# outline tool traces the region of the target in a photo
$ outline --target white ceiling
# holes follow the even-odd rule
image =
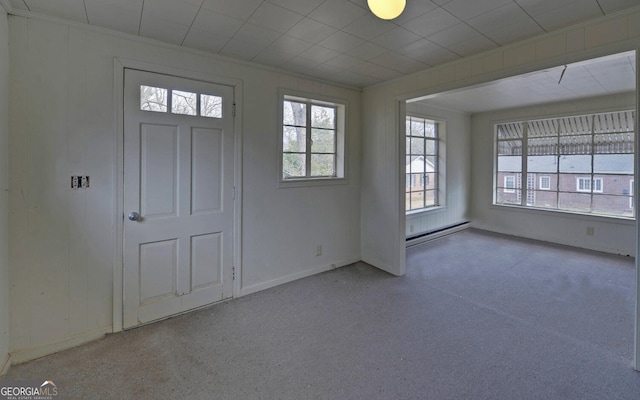
[[[499,80],[485,84],[411,100],[420,101],[432,106],[472,113],[505,109],[536,104],[541,104],[567,100],[634,91],[636,87],[636,71],[635,52],[631,51],[571,64],[561,66]]]
[[[401,16],[392,21],[379,20],[370,13],[364,0],[0,0],[0,4],[9,4],[10,11],[43,14],[116,30],[257,63],[356,87],[363,87],[392,79],[436,65],[502,46],[586,20],[638,5],[637,0],[407,0],[407,7]]]

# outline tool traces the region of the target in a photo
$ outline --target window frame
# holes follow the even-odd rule
[[[606,218],[636,219],[635,208],[620,209],[620,199],[615,202],[616,206],[603,208],[603,198],[629,196],[629,206],[634,204],[634,194],[623,191],[615,183],[605,190],[604,184],[611,176],[630,177],[632,183],[635,178],[635,168],[629,170],[630,157],[636,160],[637,118],[635,110],[627,108],[619,108],[610,110],[587,112],[583,114],[574,114],[530,117],[492,122],[494,131],[493,190],[493,205],[500,207],[514,207]],[[526,203],[520,195],[515,203],[501,198],[501,193],[514,193],[507,187],[506,174],[514,174],[518,177],[538,175],[540,187],[530,186],[528,181],[526,188],[516,188],[526,192]],[[574,208],[561,197],[573,194],[590,195],[587,209]],[[575,156],[582,156],[591,158],[578,164],[580,175],[574,171],[562,170],[563,160]],[[627,157],[616,163],[626,162],[627,167],[619,170],[602,167],[604,160],[612,155]],[[556,192],[555,203],[546,195],[539,205],[535,199],[529,201],[530,193],[535,195],[536,190]],[[550,163],[544,157],[553,157],[556,172],[547,171],[549,165],[537,163]],[[550,177],[557,173],[554,188],[543,186],[543,179],[548,179],[549,187],[553,183]],[[565,179],[572,174],[576,179],[575,189],[570,189],[571,182]],[[531,169],[531,162],[542,156]],[[520,160],[510,160],[514,156]],[[505,177],[504,181],[499,180],[501,176]],[[618,141],[611,142],[608,137]]]
[[[278,188],[347,184],[347,145],[346,141],[348,106],[348,100],[284,89],[280,89],[278,96],[278,155],[277,184]],[[307,124],[305,128],[307,132],[307,143],[305,148],[307,172],[305,176],[285,178],[283,168],[283,156],[288,153],[283,150],[284,138],[284,123],[284,101],[291,101],[307,104]],[[311,121],[309,117],[312,105],[324,107],[330,107],[335,109],[335,139],[334,146],[335,150],[334,175],[330,176],[310,176],[310,154],[321,154],[311,152]]]
[[[603,178],[597,177],[598,178],[584,177],[576,177],[576,192],[581,193],[603,193]],[[587,189],[580,189],[580,182],[588,183],[588,185],[582,185],[590,187]],[[599,185],[595,183],[599,181]]]
[[[549,175],[542,175],[544,176],[540,176],[539,186],[539,190],[550,190],[551,188],[551,179]],[[546,180],[547,185],[543,185],[544,180]]]
[[[515,193],[516,191],[516,175],[505,175],[504,177],[504,181],[503,192],[506,193]],[[507,183],[510,179],[512,182],[512,186]]]
[[[410,182],[409,186],[405,185],[404,193],[405,197],[405,214],[409,215],[428,211],[444,207],[444,181],[443,176],[445,167],[443,164],[444,139],[446,134],[446,121],[442,119],[423,115],[419,113],[406,113],[405,118],[405,127],[408,120],[412,118],[423,120],[423,123],[429,122],[434,124],[435,137],[409,135],[405,128],[404,135],[405,141],[410,138],[423,139],[426,148],[427,141],[433,141],[434,154],[423,154],[422,157],[435,157],[436,163],[434,167],[434,178],[432,183],[425,173],[421,175],[407,172],[405,163],[405,183]],[[419,208],[415,208],[411,209],[406,206],[406,195],[412,192],[416,193],[422,191],[423,200],[427,192],[433,192],[434,196],[434,204],[429,205]],[[419,154],[410,153],[410,149],[405,147],[405,159]],[[410,187],[423,187],[418,191],[414,190],[406,191]],[[433,182],[433,189],[427,189],[425,185],[431,185]],[[414,179],[414,175],[420,176],[420,179]],[[420,185],[414,185],[415,182]]]
[[[189,117],[215,119],[219,119],[223,118],[223,112],[222,97],[217,94],[172,87],[154,86],[144,83],[139,85],[139,96],[140,102],[139,111],[183,117]],[[150,100],[145,101],[143,94],[145,88],[149,90],[158,90],[164,92],[164,101],[155,105],[161,109],[152,109],[150,105],[145,106]],[[193,112],[181,112],[177,109],[176,96],[185,96],[191,94],[195,96],[195,103],[187,109]],[[203,108],[202,104],[204,96],[212,98],[219,98],[220,102],[219,111],[212,115],[207,114]]]

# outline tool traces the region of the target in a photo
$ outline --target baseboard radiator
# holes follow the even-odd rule
[[[426,232],[413,236],[407,237],[406,242],[406,247],[409,247],[440,238],[444,236],[452,234],[469,228],[470,224],[469,220],[464,222],[448,226],[438,229]]]

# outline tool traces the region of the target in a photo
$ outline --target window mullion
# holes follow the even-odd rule
[[[560,125],[558,122],[556,132],[556,141],[557,145],[556,152],[556,200],[555,204],[557,209],[560,204],[560,182],[561,178],[560,171],[561,149],[560,132]]]
[[[439,162],[440,156],[439,151],[439,139],[440,141],[439,128],[440,124],[435,122],[434,129],[435,133],[434,148],[435,157],[434,174],[434,205],[438,206],[440,202],[439,193],[439,167],[440,163]]]
[[[424,178],[426,174],[427,158],[427,150],[426,127],[426,120],[422,118],[421,122],[422,126],[422,131],[424,135],[421,140],[422,142],[423,155],[422,170],[422,183],[421,187],[422,197],[422,208],[426,207],[427,190],[424,184]],[[420,184],[420,179],[419,182]]]
[[[593,211],[594,193],[594,188],[595,184],[594,179],[595,179],[594,172],[594,159],[595,149],[594,142],[595,120],[596,116],[592,114],[591,123],[591,147],[590,151],[591,171],[590,178],[591,182],[590,189],[590,207],[589,209],[591,213]]]
[[[307,122],[306,127],[306,155],[305,159],[306,177],[312,177],[311,164],[311,152],[312,142],[311,135],[312,129],[311,131],[312,122],[311,117],[312,115],[311,110],[312,104],[308,101],[306,109],[306,118]]]
[[[520,201],[521,206],[527,206],[528,186],[528,127],[528,123],[523,123],[523,137],[521,160],[521,189],[521,203]]]

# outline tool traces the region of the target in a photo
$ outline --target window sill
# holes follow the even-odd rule
[[[528,207],[516,205],[502,204],[497,204],[493,203],[491,207],[495,209],[506,210],[514,212],[522,212],[536,214],[553,214],[558,215],[558,214],[569,217],[587,220],[597,220],[601,221],[606,220],[617,223],[624,223],[635,224],[635,217],[628,217],[611,215],[593,214],[574,212],[563,210]]]
[[[278,184],[278,188],[285,188],[308,187],[320,186],[337,185],[343,185],[348,183],[348,178],[305,178],[303,179],[280,180]]]
[[[406,217],[415,217],[424,214],[433,214],[440,213],[446,211],[446,206],[442,205],[438,205],[440,206],[436,206],[428,208],[416,210],[406,211]]]

